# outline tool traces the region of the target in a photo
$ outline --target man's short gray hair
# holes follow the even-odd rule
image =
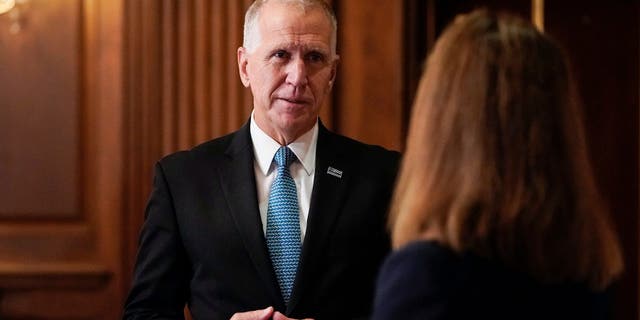
[[[332,28],[331,41],[330,45],[331,45],[332,54],[336,54],[337,30],[337,20],[334,12],[330,5],[322,0],[255,0],[248,9],[245,15],[243,35],[243,47],[249,52],[253,52],[260,42],[260,35],[257,29],[260,12],[264,4],[270,1],[276,1],[282,3],[298,5],[304,10],[311,8],[321,8],[331,23]]]

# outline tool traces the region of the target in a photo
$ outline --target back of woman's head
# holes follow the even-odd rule
[[[427,235],[458,251],[471,251],[530,273],[544,282],[583,281],[598,289],[606,286],[622,268],[620,249],[596,190],[588,162],[576,95],[564,54],[554,42],[527,22],[514,16],[494,14],[485,10],[478,10],[458,18],[443,33],[429,58],[414,104],[406,150],[391,212],[394,246],[399,246]]]

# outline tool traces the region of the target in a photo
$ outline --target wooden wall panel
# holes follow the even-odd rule
[[[163,82],[165,74],[170,74],[172,78],[177,76],[172,61],[166,62],[167,57],[174,57],[177,47],[173,40],[175,36],[173,28],[159,29],[161,20],[174,21],[174,3],[154,1],[127,1],[124,5],[124,31],[123,35],[124,47],[123,72],[124,86],[123,91],[124,149],[123,222],[122,226],[124,246],[122,270],[125,285],[121,293],[124,298],[130,284],[137,241],[137,235],[143,219],[143,210],[147,195],[150,189],[152,165],[160,157],[163,140],[177,141],[177,136],[174,130],[161,130],[166,121],[163,115],[171,112],[176,93],[176,84]],[[171,47],[164,56],[162,53],[167,41]],[[168,124],[174,124],[173,119]]]
[[[33,291],[17,291],[5,297],[0,305],[5,315],[2,319],[12,320],[33,319],[59,319],[63,320],[74,319],[118,319],[114,316],[108,317],[104,316],[107,314],[113,314],[113,307],[108,300],[104,300],[104,293],[100,290],[89,289],[75,290],[63,289],[54,291],[47,289],[40,289]]]
[[[599,0],[580,1],[579,5],[553,1],[547,1],[545,5],[545,30],[557,39],[566,50],[572,61],[585,111],[586,132],[597,182],[610,209],[624,250],[626,271],[614,291],[614,319],[638,319],[640,302],[638,290],[638,277],[640,270],[638,263],[639,208],[638,203],[638,140],[639,136],[638,115],[640,87],[640,1],[634,0],[618,1],[604,4]]]
[[[42,1],[32,4],[39,9],[24,10],[23,16],[29,15],[29,20],[23,23],[23,32],[16,34],[11,34],[9,16],[0,17],[0,97],[3,97],[0,110],[0,188],[0,218],[20,219],[29,218],[74,218],[80,214],[80,184],[78,151],[79,136],[77,130],[80,120],[78,62],[79,58],[77,33],[80,27],[77,11],[79,1],[68,1],[63,5]],[[53,33],[29,32],[48,29],[51,22],[58,23]],[[49,41],[61,44],[49,47],[45,45]],[[40,94],[33,94],[36,89]]]
[[[211,109],[208,108],[210,101],[209,97],[211,92],[210,88],[211,80],[210,64],[211,59],[208,50],[210,48],[211,36],[211,16],[210,12],[211,1],[207,0],[196,0],[194,4],[194,8],[193,35],[194,39],[193,52],[193,59],[194,66],[193,70],[194,84],[194,120],[191,124],[195,126],[194,135],[194,140],[199,141],[204,141],[211,138],[211,129],[212,125],[209,124]]]
[[[2,199],[0,222],[0,319],[116,319],[119,310],[106,307],[120,304],[121,278],[121,238],[118,231],[121,223],[121,109],[120,92],[121,88],[120,1],[32,0],[20,7],[21,27],[18,33],[8,33],[7,15],[0,16],[0,128]]]
[[[334,87],[335,95],[333,113],[334,129],[338,132],[359,140],[397,150],[401,150],[404,142],[403,106],[404,102],[404,71],[403,59],[404,55],[403,32],[404,2],[379,0],[363,2],[345,0],[334,3],[339,18],[338,52],[341,57],[336,83]]]

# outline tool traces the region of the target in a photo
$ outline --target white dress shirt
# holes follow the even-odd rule
[[[291,150],[296,156],[298,160],[293,162],[290,166],[290,173],[295,182],[296,186],[299,206],[301,238],[303,242],[306,233],[306,229],[315,172],[316,151],[318,132],[318,125],[317,121],[313,128],[288,145]],[[254,117],[252,112],[250,127],[250,131],[254,152],[254,168],[257,190],[258,201],[263,230],[266,236],[267,211],[269,194],[271,185],[276,175],[276,165],[273,159],[275,154],[281,145],[261,130],[255,122]]]

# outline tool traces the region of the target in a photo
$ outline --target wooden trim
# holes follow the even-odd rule
[[[532,6],[531,10],[532,20],[533,24],[541,31],[544,31],[544,0],[531,0]]]
[[[59,264],[41,264],[37,265],[29,264],[12,264],[2,263],[0,266],[0,287],[3,290],[26,289],[51,289],[55,288],[66,289],[95,289],[104,288],[114,275],[107,266],[100,265],[82,264],[63,263]]]

